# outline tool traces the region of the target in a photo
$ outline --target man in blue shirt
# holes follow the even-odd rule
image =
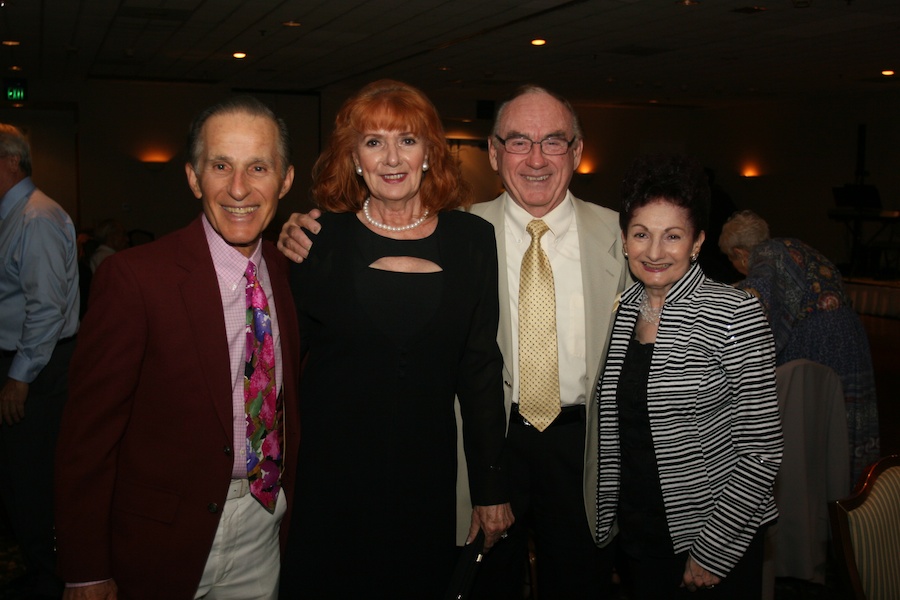
[[[67,392],[67,371],[78,326],[79,302],[76,233],[71,219],[59,205],[37,189],[31,179],[31,157],[28,142],[16,127],[0,123],[0,313],[0,448],[0,494],[26,565],[26,574],[20,584],[25,597],[59,597],[63,588],[55,575],[53,527],[53,460],[60,419]]]

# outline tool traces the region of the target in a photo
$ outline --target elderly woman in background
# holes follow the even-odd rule
[[[761,598],[764,529],[777,517],[772,490],[783,446],[776,394],[773,339],[758,300],[745,292],[707,278],[696,261],[705,233],[710,193],[703,169],[687,158],[658,156],[641,158],[630,167],[623,184],[624,198],[620,218],[625,252],[636,283],[622,294],[615,319],[606,367],[598,389],[600,430],[598,539],[606,539],[618,526],[617,544],[625,566],[623,576],[633,598],[652,600],[678,597],[702,588],[704,598]]]
[[[735,285],[759,297],[766,311],[776,344],[776,364],[780,365],[795,359],[806,359],[831,367],[840,377],[845,397],[851,457],[850,470],[852,481],[856,481],[865,467],[879,457],[880,450],[878,416],[873,367],[866,333],[858,316],[850,305],[838,270],[825,256],[801,241],[793,238],[770,238],[768,224],[759,216],[747,210],[735,214],[724,225],[719,244],[721,249],[746,278]]]
[[[453,398],[459,397],[473,506],[470,540],[482,528],[489,548],[513,521],[499,467],[505,431],[500,354],[496,341],[499,314],[496,246],[492,226],[478,217],[455,209],[472,201],[448,148],[436,109],[419,90],[397,81],[381,80],[365,87],[340,108],[330,142],[313,169],[313,198],[324,212],[308,260],[293,266],[292,284],[306,355],[300,395],[303,432],[298,469],[300,480],[284,562],[281,592],[282,598],[441,598],[449,583],[458,552],[455,545],[456,425]]]

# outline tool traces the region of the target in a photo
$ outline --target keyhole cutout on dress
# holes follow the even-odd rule
[[[369,265],[370,268],[386,271],[408,273],[435,273],[443,270],[440,266],[429,260],[408,256],[386,256],[378,259]]]

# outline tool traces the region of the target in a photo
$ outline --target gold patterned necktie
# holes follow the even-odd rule
[[[519,294],[519,412],[531,425],[543,432],[553,421],[560,412],[560,402],[555,291],[553,275],[549,260],[540,243],[540,239],[550,228],[541,220],[533,220],[526,226],[532,240],[524,255],[521,268]]]

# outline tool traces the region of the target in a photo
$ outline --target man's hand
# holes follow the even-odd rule
[[[485,551],[489,550],[506,532],[515,520],[509,503],[498,505],[474,506],[470,528],[465,544],[472,543],[480,528],[485,534],[485,542],[484,547]]]
[[[118,596],[117,591],[117,587],[113,579],[99,583],[85,586],[73,587],[67,587],[64,591],[63,596],[63,600],[117,600]]]
[[[308,256],[312,243],[303,230],[304,228],[315,234],[319,232],[321,228],[317,221],[321,213],[318,209],[314,209],[307,213],[293,213],[283,226],[276,247],[289,259],[300,264]]]
[[[689,554],[686,564],[681,587],[687,587],[689,591],[693,592],[702,589],[710,588],[721,582],[721,578],[701,567]]]
[[[11,426],[19,422],[25,418],[25,404],[27,397],[29,388],[29,384],[10,378],[8,378],[0,393],[0,422],[4,423]]]

